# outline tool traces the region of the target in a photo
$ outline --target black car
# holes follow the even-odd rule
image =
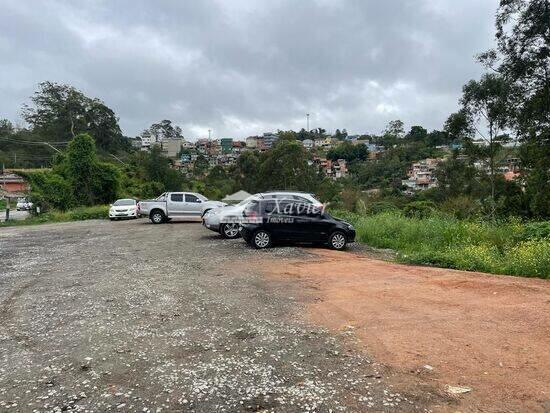
[[[258,249],[270,247],[274,243],[280,241],[298,243],[325,244],[337,250],[343,250],[347,244],[355,241],[355,230],[351,224],[333,217],[320,208],[313,205],[289,200],[259,200],[249,204],[243,213],[244,217],[241,227],[241,235],[250,245]]]

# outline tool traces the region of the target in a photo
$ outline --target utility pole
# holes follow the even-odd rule
[[[307,124],[307,130],[308,134],[310,130],[309,124],[309,120],[310,114],[308,113],[306,114]]]
[[[10,199],[9,194],[6,198],[7,200],[5,216],[5,221],[7,221],[9,220],[10,210]],[[3,188],[7,193],[6,184],[6,174],[5,167],[4,163],[2,163],[2,168],[3,184]]]
[[[208,129],[208,134],[209,138],[208,138],[210,142],[211,138],[211,129]]]

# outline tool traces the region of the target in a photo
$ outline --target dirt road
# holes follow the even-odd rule
[[[329,327],[333,332],[350,331],[357,339],[357,346],[380,362],[392,367],[395,373],[394,380],[412,392],[422,386],[434,386],[443,394],[448,393],[449,386],[472,390],[455,396],[456,404],[446,400],[431,407],[438,411],[550,411],[550,281],[502,276],[393,264],[351,254],[316,250],[317,259],[297,260],[280,265],[275,262],[268,266],[271,277],[281,282],[291,282],[307,294],[309,318],[315,323]]]

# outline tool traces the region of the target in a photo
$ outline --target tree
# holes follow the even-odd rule
[[[327,154],[327,158],[332,160],[343,159],[349,162],[356,161],[362,161],[367,159],[368,155],[368,150],[366,145],[361,144],[355,145],[348,141],[346,141],[330,149]]]
[[[243,189],[248,192],[256,192],[259,190],[258,175],[261,162],[259,153],[255,151],[247,151],[240,155],[234,168],[232,171],[232,175],[235,182],[235,190]]]
[[[406,136],[406,140],[407,139],[414,142],[418,142],[425,141],[427,137],[428,133],[426,129],[421,126],[412,126],[411,129]]]
[[[447,119],[444,126],[444,131],[449,135],[450,139],[458,142],[462,142],[473,137],[475,133],[472,120],[470,118],[470,114],[464,109],[462,109],[457,112],[450,115]]]
[[[386,128],[383,133],[387,135],[391,136],[395,138],[401,138],[403,137],[405,133],[404,128],[404,123],[400,120],[394,120],[389,122]]]
[[[183,139],[182,129],[178,125],[174,126],[171,120],[163,120],[153,124],[141,134],[143,135],[141,136],[152,137],[156,143],[157,142],[167,139]]]
[[[94,187],[94,174],[96,170],[97,159],[95,151],[95,144],[93,139],[90,135],[84,134],[79,134],[68,144],[66,161],[67,163],[67,173],[69,182],[73,191],[73,195],[76,201],[77,205],[93,205],[94,197],[93,191]]]
[[[313,191],[318,183],[319,177],[314,167],[308,164],[309,155],[303,146],[298,141],[284,141],[277,144],[274,148],[267,152],[259,168],[259,172],[258,189],[262,191],[280,189]]]
[[[341,131],[339,130],[341,129],[336,129],[335,133],[334,134],[334,138],[335,138],[340,141],[342,141],[346,138],[345,137]]]
[[[495,189],[496,163],[497,156],[504,143],[510,140],[503,133],[506,127],[510,124],[513,95],[514,91],[512,85],[506,81],[503,77],[496,74],[484,74],[479,81],[472,80],[463,87],[463,95],[461,99],[461,103],[471,128],[475,129],[479,137],[485,142],[486,146],[475,145],[471,142],[468,142],[469,155],[485,162],[488,167],[491,186],[491,200],[495,206]],[[486,132],[482,133],[480,123],[483,123],[486,128]]]
[[[205,175],[209,168],[209,163],[207,159],[202,155],[198,155],[198,156],[193,165],[193,173],[196,177],[200,177],[204,175]]]
[[[123,137],[114,112],[98,99],[91,99],[78,90],[71,86],[52,82],[43,82],[31,98],[32,105],[23,105],[22,116],[31,126],[34,132],[44,140],[52,142],[59,141],[67,141],[82,133],[88,133],[96,137],[98,146],[106,150],[115,150],[129,145]]]
[[[483,53],[479,58],[482,63],[493,69],[519,90],[514,99],[513,106],[515,110],[512,125],[519,137],[526,147],[521,151],[523,165],[526,176],[526,191],[531,197],[532,213],[539,216],[550,216],[550,204],[549,200],[550,186],[550,26],[550,0],[501,0],[496,17],[496,49]]]

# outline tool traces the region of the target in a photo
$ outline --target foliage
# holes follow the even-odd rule
[[[414,201],[409,203],[403,208],[403,212],[405,216],[412,217],[417,217],[421,218],[431,216],[436,209],[436,204],[431,201]]]
[[[40,206],[43,211],[50,209],[66,210],[74,206],[90,206],[96,204],[107,203],[116,199],[120,189],[121,175],[117,167],[107,163],[99,162],[96,155],[94,139],[86,134],[78,134],[70,143],[65,154],[57,158],[57,162],[53,170],[44,172],[43,171],[22,173],[29,180],[31,187],[31,198],[36,206]]]
[[[33,225],[47,223],[53,223],[84,220],[95,219],[107,219],[108,217],[109,205],[97,205],[89,207],[80,207],[72,209],[66,211],[52,210],[48,212],[32,216],[24,220],[12,220],[0,223],[0,227],[11,226]]]
[[[31,126],[34,132],[44,140],[51,141],[67,141],[81,133],[87,133],[94,136],[99,147],[106,150],[129,149],[129,144],[123,137],[114,112],[98,99],[88,97],[74,87],[53,82],[42,82],[31,99],[33,105],[23,105],[23,117]]]
[[[68,180],[62,176],[52,171],[37,171],[33,172],[21,173],[28,181],[32,189],[31,194],[31,198],[36,207],[37,205],[44,211],[55,209],[62,211],[66,210],[76,205],[76,201],[74,197],[72,188]]]
[[[488,51],[479,56],[479,60],[488,67],[497,72],[517,89],[511,107],[515,110],[511,119],[511,127],[524,144],[521,153],[527,200],[531,216],[546,217],[550,216],[550,136],[550,78],[549,74],[550,60],[550,37],[549,33],[550,5],[549,0],[501,0],[496,17],[496,49]]]
[[[368,150],[366,146],[362,144],[354,145],[350,141],[346,141],[330,149],[327,154],[327,158],[332,160],[343,159],[349,162],[356,161],[363,161],[367,159],[368,154]]]
[[[172,124],[172,121],[166,119],[156,123],[154,123],[148,128],[143,131],[138,138],[140,139],[147,138],[151,138],[153,142],[159,142],[166,139],[182,139],[184,138],[181,127]]]
[[[299,142],[286,140],[277,143],[275,147],[265,153],[261,160],[259,167],[258,179],[256,182],[258,191],[263,191],[279,189],[284,190],[295,190],[314,191],[319,183],[320,179],[319,175],[315,168],[307,162],[309,157],[305,149]]]
[[[411,263],[424,264],[467,270],[545,278],[550,278],[550,240],[545,233],[540,234],[528,226],[517,221],[508,221],[497,223],[466,221],[443,216],[435,215],[426,218],[408,217],[399,212],[386,212],[375,215],[365,216],[336,210],[335,214],[351,222],[356,228],[358,240],[379,248],[391,248],[398,252],[398,260]],[[540,225],[547,227],[547,222]]]

